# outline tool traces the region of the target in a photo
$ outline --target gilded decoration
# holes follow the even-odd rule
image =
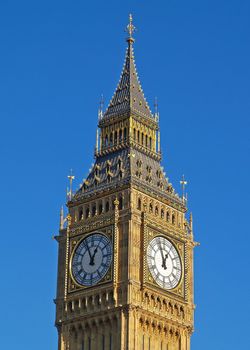
[[[181,196],[176,192],[161,163],[161,150],[158,106],[156,102],[155,113],[151,112],[140,82],[136,68],[134,50],[134,25],[130,15],[127,30],[128,36],[124,64],[118,85],[106,109],[102,99],[98,113],[98,125],[95,144],[94,161],[77,191],[73,192],[73,181],[76,175],[69,174],[69,189],[67,193],[67,202],[68,214],[61,208],[59,234],[56,238],[58,245],[58,268],[56,304],[56,324],[59,340],[58,350],[74,350],[78,349],[99,350],[166,350],[190,350],[190,338],[193,331],[194,320],[193,271],[193,249],[198,244],[193,241],[193,218],[187,219],[186,215],[187,209],[186,180],[183,176],[180,182],[182,189]],[[164,272],[173,271],[170,282],[166,284]],[[93,243],[89,246],[88,237],[93,237]],[[86,278],[86,266],[91,277]],[[160,273],[164,282],[159,281]]]

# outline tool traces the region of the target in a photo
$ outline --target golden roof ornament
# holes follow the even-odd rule
[[[129,43],[133,43],[134,41],[133,34],[136,29],[136,28],[133,24],[133,19],[132,14],[129,14],[129,23],[126,28],[126,32],[128,32],[129,36],[127,39],[127,40]]]
[[[183,175],[181,180],[180,183],[182,187],[182,199],[184,203],[187,202],[187,193],[185,197],[185,188],[187,184],[187,181],[185,179],[184,175]]]
[[[75,178],[75,176],[73,174],[72,168],[70,171],[70,175],[66,176],[68,177],[70,186],[69,187],[69,191],[67,188],[67,199],[70,201],[72,198],[73,193],[72,189],[72,185],[73,181]]]

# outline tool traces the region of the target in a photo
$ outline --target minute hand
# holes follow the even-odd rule
[[[162,266],[164,269],[165,265],[165,258],[164,257],[162,245],[160,243],[160,249],[162,260]]]
[[[90,259],[90,262],[92,258],[89,247],[87,242],[86,241],[85,245],[87,249]]]

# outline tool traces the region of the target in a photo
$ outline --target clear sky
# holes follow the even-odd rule
[[[57,349],[57,335],[54,326],[54,303],[56,284],[57,243],[50,238],[58,232],[59,208],[64,203],[68,172],[72,167],[76,176],[75,190],[87,174],[93,160],[98,104],[102,92],[107,104],[113,93],[119,78],[124,59],[126,46],[124,30],[129,12],[134,13],[134,22],[137,28],[135,54],[138,71],[146,97],[153,108],[154,96],[158,96],[162,137],[163,165],[176,190],[180,191],[179,180],[184,172],[188,181],[189,209],[193,211],[195,238],[202,245],[195,250],[195,301],[197,305],[192,350],[232,350],[249,348],[250,314],[249,250],[250,244],[249,214],[250,176],[249,152],[250,66],[250,0],[185,0],[63,1],[2,0],[0,4],[0,107],[1,129],[0,145],[1,159],[1,252],[0,256],[1,288],[0,349],[37,350]]]

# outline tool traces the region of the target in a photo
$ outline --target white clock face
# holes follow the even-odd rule
[[[178,284],[181,278],[182,272],[182,267],[180,257],[174,245],[167,239],[161,236],[156,237],[149,243],[147,251],[147,260],[149,269],[154,279],[159,286],[165,289],[169,290],[175,288]]]
[[[79,285],[86,286],[92,286],[98,283],[106,274],[110,267],[112,260],[112,246],[111,242],[109,238],[103,234],[95,233],[88,236],[79,243],[74,252],[71,261],[71,269],[72,275],[74,279]]]

